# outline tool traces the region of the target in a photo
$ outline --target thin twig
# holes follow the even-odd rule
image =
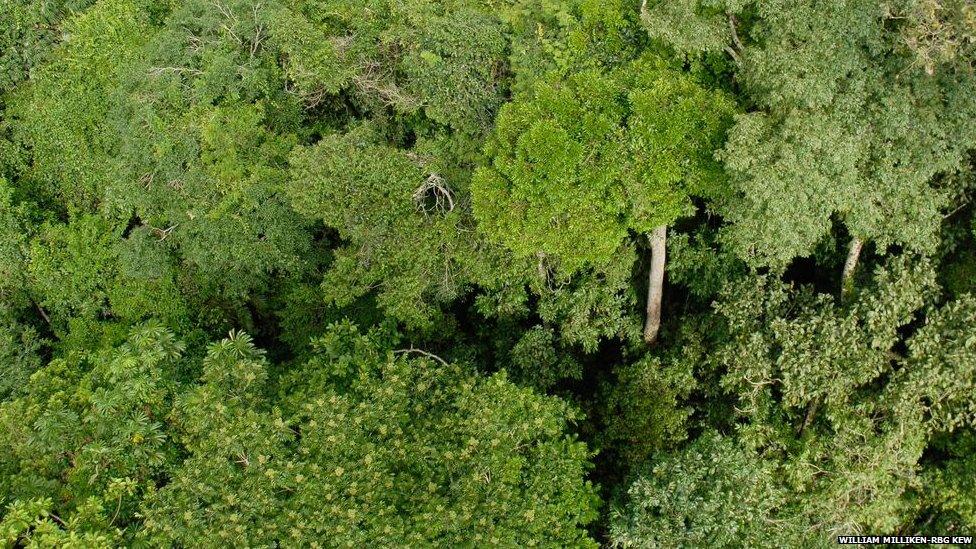
[[[149,69],[149,76],[157,76],[165,72],[184,73],[188,73],[196,75],[201,75],[202,71],[186,67],[153,67]]]

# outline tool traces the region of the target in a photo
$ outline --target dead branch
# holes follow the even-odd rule
[[[437,212],[443,215],[453,211],[455,204],[452,192],[446,184],[444,180],[439,174],[431,173],[427,178],[414,192],[412,197],[418,210],[426,216],[432,213]],[[428,204],[432,198],[434,204]]]
[[[396,355],[404,355],[412,353],[416,353],[433,359],[445,366],[450,366],[445,360],[434,354],[420,349],[412,348],[407,349],[401,349],[392,351]]]

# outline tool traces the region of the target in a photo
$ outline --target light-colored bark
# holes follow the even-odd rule
[[[663,225],[654,229],[649,238],[651,247],[651,261],[646,312],[646,320],[644,328],[644,341],[649,344],[654,344],[657,339],[661,321],[661,311],[665,265],[666,261],[666,247],[667,227]]]
[[[859,237],[853,237],[849,246],[849,252],[843,269],[841,285],[841,300],[844,301],[852,289],[853,285],[853,276],[857,266],[859,258],[864,242]]]

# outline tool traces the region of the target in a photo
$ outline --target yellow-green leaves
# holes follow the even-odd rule
[[[632,230],[642,234],[692,212],[690,196],[716,196],[723,187],[723,173],[711,156],[721,145],[733,106],[722,95],[704,90],[687,76],[654,58],[645,58],[611,72],[589,70],[577,73],[564,80],[550,79],[537,85],[531,94],[505,106],[498,117],[494,141],[490,144],[491,166],[478,170],[472,186],[474,212],[485,232],[521,256],[550,255],[568,275],[586,265],[604,265]]]
[[[318,344],[319,352],[312,360],[288,372],[280,384],[280,399],[268,399],[264,381],[268,366],[246,336],[238,334],[211,347],[204,362],[203,383],[178,400],[174,425],[190,455],[174,468],[170,482],[144,501],[146,531],[141,534],[148,543],[181,543],[261,545],[286,540],[299,544],[324,538],[335,544],[424,545],[459,545],[478,538],[506,545],[593,545],[584,528],[594,517],[595,491],[582,477],[590,454],[585,445],[565,435],[566,423],[577,416],[565,403],[513,385],[501,374],[489,377],[406,350],[388,351],[347,323],[333,326]]]
[[[104,189],[114,176],[111,158],[116,146],[115,133],[109,115],[120,85],[120,75],[135,59],[150,33],[146,13],[130,0],[110,0],[99,4],[65,23],[65,42],[53,53],[51,61],[39,69],[22,97],[15,102],[11,110],[24,121],[18,127],[24,131],[23,138],[31,148],[33,162],[29,176],[37,183],[39,197],[57,200],[59,208],[76,213],[92,212],[101,204]]]

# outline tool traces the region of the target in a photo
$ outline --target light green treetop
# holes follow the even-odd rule
[[[659,59],[647,57],[608,73],[593,69],[576,73],[563,80],[548,80],[537,85],[531,94],[505,106],[499,115],[495,136],[488,148],[492,165],[478,171],[472,184],[474,213],[484,231],[522,256],[553,255],[569,275],[586,264],[604,264],[632,230],[642,233],[693,212],[690,196],[709,196],[721,192],[723,181],[720,168],[710,155],[720,145],[732,105],[721,95],[706,91]]]

